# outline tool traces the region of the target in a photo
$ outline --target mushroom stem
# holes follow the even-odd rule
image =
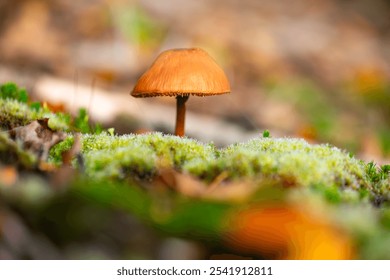
[[[178,96],[176,97],[177,101],[176,123],[175,131],[175,135],[180,136],[180,137],[184,136],[185,116],[186,106],[185,108],[185,103],[188,99],[189,97],[188,95],[186,96]]]

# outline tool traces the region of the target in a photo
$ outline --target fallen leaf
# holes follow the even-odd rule
[[[50,111],[54,113],[61,112],[66,112],[66,109],[64,104],[62,103],[51,103],[46,101],[42,103],[43,108],[47,108]]]
[[[185,174],[180,173],[174,170],[175,169],[170,169],[166,168],[159,171],[161,180],[168,186],[171,187],[180,193],[187,196],[196,197],[200,197],[206,191],[207,187],[204,183],[192,176]]]
[[[203,193],[203,197],[209,199],[220,201],[243,202],[249,198],[258,188],[258,184],[251,181],[246,180],[242,181],[238,181],[226,183],[222,183],[215,187],[209,190],[207,190]]]
[[[257,184],[246,180],[242,181],[225,182],[228,175],[225,171],[218,176],[208,185],[199,179],[191,175],[181,173],[173,169],[166,168],[161,170],[160,171],[160,180],[170,187],[174,189],[178,192],[186,196],[222,201],[240,202],[245,201],[249,196],[255,192],[257,188]]]
[[[35,154],[40,161],[46,161],[48,158],[50,148],[54,145],[60,142],[65,139],[66,135],[62,132],[56,132],[49,128],[48,123],[48,118],[43,119],[34,121],[27,125],[23,126],[17,127],[9,131],[11,139],[22,144],[23,149],[25,149]]]

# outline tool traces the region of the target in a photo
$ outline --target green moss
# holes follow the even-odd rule
[[[69,115],[62,113],[53,113],[49,111],[46,110],[38,111],[38,113],[42,116],[39,118],[49,118],[49,120],[48,124],[51,129],[55,130],[68,131],[70,130],[70,126],[69,124],[71,119]]]
[[[93,130],[90,124],[88,115],[86,109],[80,109],[78,115],[72,119],[70,115],[62,112],[53,113],[47,107],[42,107],[40,103],[35,102],[27,104],[28,98],[27,92],[23,89],[19,89],[14,83],[8,83],[6,84],[0,85],[0,127],[7,130],[19,126],[25,125],[34,120],[46,118],[49,118],[49,127],[54,130],[70,131],[71,130],[86,133],[94,131],[96,133],[101,132],[101,127],[97,124]]]
[[[14,83],[7,83],[0,85],[0,124],[2,129],[10,129],[17,126],[24,125],[31,121],[42,117],[42,111],[38,108],[33,109],[27,105],[28,97],[27,92],[23,89],[18,88]]]
[[[72,146],[74,142],[74,137],[73,135],[69,135],[67,138],[51,148],[49,158],[49,162],[59,165],[62,163],[62,153],[69,150]]]
[[[0,87],[0,98],[3,99],[12,99],[18,101],[22,103],[27,103],[28,97],[26,90],[22,88],[18,88],[14,83],[9,82],[9,83],[2,84]]]
[[[271,133],[267,130],[264,130],[263,133],[263,137],[265,138],[267,138],[271,137],[270,134]]]
[[[206,161],[213,158],[213,149],[211,146],[203,145],[194,140],[172,136],[164,136],[160,133],[156,133],[143,135],[132,135],[114,136],[107,133],[103,133],[99,135],[84,135],[82,138],[82,151],[85,159],[86,171],[88,175],[100,177],[114,177],[123,178],[132,175],[143,178],[153,176],[156,172],[158,165],[169,166],[177,169],[181,169],[185,166],[195,161]],[[58,147],[57,149],[57,155],[51,154],[58,157]]]
[[[138,147],[137,149],[133,149],[133,147],[120,147],[110,152],[104,150],[90,151],[84,154],[85,160],[85,170],[87,174],[96,178],[108,178],[106,177],[124,178],[129,176],[134,177],[149,178],[155,173],[155,165],[156,159],[152,149],[145,147]]]
[[[372,184],[375,191],[377,193],[381,195],[389,194],[390,186],[390,165],[385,165],[378,167],[374,162],[370,162],[365,165],[365,167],[366,175],[368,179]],[[386,198],[390,199],[390,196]]]
[[[258,138],[245,143],[231,146],[225,149],[216,163],[219,171],[228,170],[232,177],[251,177],[259,175],[272,176],[279,176],[288,180],[299,186],[307,186],[315,184],[345,186],[350,186],[354,188],[358,188],[363,185],[367,185],[367,181],[364,177],[364,164],[354,158],[352,158],[345,152],[329,145],[310,145],[306,141],[299,139],[282,138],[278,139],[264,138]]]
[[[99,135],[82,135],[82,153],[85,159],[86,171],[88,175],[100,177],[116,177],[121,178],[136,174],[141,177],[153,176],[161,165],[165,167],[171,167],[194,175],[206,180],[211,180],[223,172],[227,172],[229,179],[248,178],[253,179],[263,177],[277,178],[298,186],[311,186],[315,185],[345,187],[356,189],[370,186],[370,181],[366,175],[365,164],[341,150],[329,145],[312,145],[300,139],[280,138],[257,138],[245,143],[237,144],[219,150],[213,145],[204,144],[192,139],[154,133],[143,135],[133,135],[113,136],[106,132]],[[53,162],[60,162],[61,151],[71,148],[71,141],[69,139],[53,148],[51,154]]]
[[[49,118],[49,127],[55,130],[69,130],[69,116],[59,113],[55,114],[43,108],[34,109],[30,107],[26,104],[13,99],[0,99],[0,121],[2,129],[10,129],[19,126],[25,125],[34,120],[45,118]]]

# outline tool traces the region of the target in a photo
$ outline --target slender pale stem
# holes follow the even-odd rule
[[[176,122],[175,135],[180,136],[180,137],[184,136],[185,126],[185,110],[186,112],[185,102],[188,100],[189,96],[178,96],[176,97],[177,101],[177,109]]]

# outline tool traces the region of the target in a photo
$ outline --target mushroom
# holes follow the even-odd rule
[[[213,59],[203,50],[199,48],[191,48],[189,49],[174,49],[165,51],[160,54],[148,70],[140,77],[131,94],[132,96],[137,97],[175,96],[177,100],[177,113],[176,120],[175,135],[180,136],[184,136],[185,113],[185,104],[189,97],[189,95],[202,96],[216,95],[230,93],[230,87],[229,82],[224,72]]]

